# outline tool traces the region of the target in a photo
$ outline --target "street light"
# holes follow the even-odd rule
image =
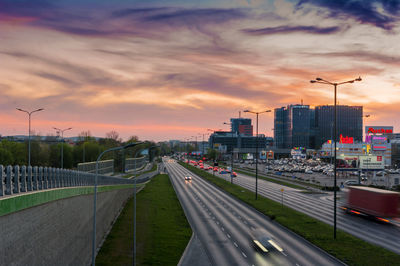
[[[136,190],[137,192],[136,179],[137,172],[136,165],[136,159],[134,161],[134,238],[133,257],[133,266],[137,265],[136,264]],[[139,149],[135,154],[134,158],[136,158],[138,154],[140,152],[146,149],[147,148],[142,148],[144,149]],[[148,148],[149,156],[150,159],[150,153],[151,149],[152,149],[159,146],[152,146]],[[136,143],[139,144],[143,144],[143,142],[141,143]]]
[[[356,81],[362,81],[361,77],[351,80],[337,83],[328,81],[318,77],[314,80],[309,81],[312,83],[318,83],[335,86],[334,87],[334,141],[334,193],[334,239],[336,239],[336,211],[337,201],[336,197],[337,191],[336,192],[337,182],[337,170],[336,161],[337,151],[336,147],[337,143],[337,127],[336,123],[337,117],[337,86],[344,84],[350,83],[354,83]]]
[[[64,144],[63,146],[64,142],[63,135],[64,131],[65,131],[73,129],[71,127],[66,129],[62,129],[64,130],[54,127],[52,128],[55,129],[59,135],[61,132],[61,143],[62,141],[61,150],[61,169],[63,169],[63,148]]]
[[[40,108],[36,110],[30,112],[19,108],[15,108],[19,111],[27,113],[29,117],[29,124],[28,141],[28,166],[31,166],[31,143],[30,139],[31,131],[31,116],[34,112],[38,112],[44,110],[44,108]]]
[[[231,179],[231,184],[233,184],[233,154],[234,156],[233,150],[233,146],[234,146],[232,142],[231,152],[231,169],[230,173]],[[232,141],[233,143],[234,142],[233,137],[233,130],[231,127],[231,131]],[[230,123],[224,122],[223,124],[227,125],[231,125],[232,127],[232,123]]]
[[[256,114],[256,179],[255,194],[255,198],[257,201],[258,185],[258,141],[258,118],[259,114],[269,112],[271,112],[271,110],[267,110],[259,112],[256,112],[248,110],[244,110],[244,112],[246,112]]]
[[[98,169],[98,163],[102,156],[107,152],[121,150],[129,148],[142,143],[142,142],[138,143],[131,143],[124,146],[121,146],[108,149],[102,152],[98,157],[96,161],[95,183],[94,186],[94,206],[93,223],[93,227],[92,246],[92,266],[95,266],[95,262],[96,244],[96,211],[97,191]]]

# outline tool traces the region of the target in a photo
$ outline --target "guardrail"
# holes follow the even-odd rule
[[[66,187],[87,186],[94,186],[95,174],[66,169],[52,168],[48,167],[14,166],[6,166],[0,165],[0,198],[7,195],[11,195],[26,192],[43,190]],[[133,184],[135,180],[108,176],[98,174],[98,185]],[[138,179],[139,183],[144,181]]]

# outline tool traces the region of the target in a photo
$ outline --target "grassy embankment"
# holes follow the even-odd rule
[[[213,175],[200,169],[184,163],[179,163],[190,170],[194,173],[202,177],[234,196],[263,213],[302,237],[349,265],[399,265],[400,259],[400,255],[364,241],[338,229],[337,232],[337,239],[333,240],[333,227],[288,207],[284,207],[279,203],[261,196],[256,201],[254,193],[244,188],[226,181],[220,178],[213,177]]]
[[[184,250],[190,239],[192,232],[190,226],[187,221],[178,199],[167,175],[156,175],[137,195],[137,257],[136,255],[137,265],[177,265]],[[132,265],[133,253],[133,197],[128,202],[113,227],[101,249],[96,259],[96,265]]]

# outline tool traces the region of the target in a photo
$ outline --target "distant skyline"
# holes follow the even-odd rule
[[[199,134],[210,133],[207,129],[229,130],[230,126],[222,124],[246,109],[260,111],[303,102],[311,106],[333,104],[333,87],[320,84],[309,84],[310,80],[319,77],[338,82],[361,77],[361,82],[339,86],[338,103],[348,105],[360,105],[364,107],[364,114],[371,114],[364,125],[394,126],[395,133],[400,127],[400,57],[398,51],[400,40],[400,0],[256,0],[148,1],[60,0],[0,0],[0,135],[27,135],[28,116],[15,108],[30,110],[41,108],[46,110],[32,115],[32,130],[41,135],[56,134],[53,127],[73,129],[65,133],[66,137],[77,136],[80,132],[89,130],[93,136],[104,137],[106,133],[115,130],[125,140],[134,134],[143,140],[159,141],[172,139],[183,140]],[[273,112],[260,115],[258,132],[273,137]],[[255,126],[255,116],[243,113],[242,117],[251,118]]]

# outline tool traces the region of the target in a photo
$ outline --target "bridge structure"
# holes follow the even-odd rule
[[[4,265],[90,265],[92,251],[91,247],[93,231],[93,200],[95,173],[47,167],[15,166],[6,166],[0,165],[0,227],[2,231],[0,243],[0,256]],[[98,188],[96,212],[96,246],[98,250],[126,202],[134,193],[134,179],[102,174],[98,174]],[[148,181],[157,174],[159,170],[139,175],[136,179],[137,184],[142,184]],[[136,170],[143,169],[143,164],[138,164]]]

